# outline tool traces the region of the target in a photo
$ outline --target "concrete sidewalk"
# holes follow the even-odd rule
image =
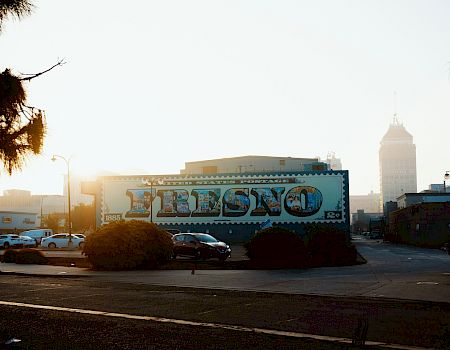
[[[440,302],[450,302],[449,274],[443,273],[425,277],[419,276],[391,276],[387,279],[380,280],[379,276],[371,270],[370,266],[365,265],[342,267],[333,267],[304,270],[197,270],[193,275],[191,270],[94,271],[81,268],[44,265],[22,265],[1,263],[0,268],[0,279],[2,274],[78,278],[92,278],[104,282],[157,285],[197,288],[216,289],[278,293],[320,295],[355,296],[376,297],[417,300]]]
[[[92,275],[93,271],[86,269],[74,267],[68,267],[48,265],[17,264],[13,263],[0,263],[0,276],[3,274],[29,275],[44,276],[69,276],[73,277],[80,276],[88,276]]]

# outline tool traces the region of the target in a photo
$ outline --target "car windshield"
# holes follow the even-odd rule
[[[200,235],[196,235],[196,238],[201,242],[211,243],[212,242],[218,242],[218,240],[211,236],[206,234],[202,234]]]

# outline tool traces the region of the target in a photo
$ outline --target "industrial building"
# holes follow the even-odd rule
[[[136,219],[152,222],[164,228],[176,228],[186,232],[201,232],[212,233],[218,238],[231,243],[247,241],[264,224],[268,222],[274,225],[280,225],[302,234],[306,225],[310,223],[320,223],[335,226],[349,232],[349,195],[348,172],[344,170],[338,171],[327,170],[328,165],[315,159],[248,156],[187,163],[180,175],[153,175],[111,176],[99,177],[96,181],[84,183],[82,187],[83,193],[93,195],[95,199],[97,227],[115,220],[129,220]]]
[[[36,213],[19,212],[11,211],[0,211],[0,233],[18,233],[27,230],[34,229],[38,227],[37,222],[38,224],[37,218],[38,214]]]
[[[389,218],[389,229],[385,236],[385,239],[394,242],[403,243],[427,247],[439,248],[450,242],[450,201],[444,202],[424,202],[409,205],[403,208],[390,213]]]
[[[309,171],[317,171],[330,170],[326,162],[321,162],[319,158],[300,158],[284,157],[262,156],[242,156],[236,157],[188,162],[185,163],[185,169],[180,169],[180,174],[202,174],[204,175],[237,173],[235,174],[250,173],[288,172]]]

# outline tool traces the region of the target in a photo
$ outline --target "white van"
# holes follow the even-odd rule
[[[21,232],[19,235],[22,236],[27,236],[35,240],[37,245],[39,245],[41,243],[41,239],[45,237],[49,237],[49,236],[53,235],[53,231],[54,230],[46,228],[48,229],[37,229],[26,231]]]

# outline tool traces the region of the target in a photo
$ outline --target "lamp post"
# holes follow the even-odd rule
[[[163,180],[161,179],[149,179],[151,180],[146,179],[142,179],[142,183],[146,186],[150,186],[150,195],[151,193],[150,200],[150,222],[153,223],[153,212],[152,208],[153,198],[153,186],[157,185],[161,185],[163,184]]]
[[[46,196],[42,195],[41,197],[40,206],[40,228],[43,228],[42,222],[43,218],[43,201]]]
[[[62,156],[58,155],[53,155],[51,159],[52,161],[56,161],[58,157],[59,158],[65,161],[67,168],[67,181],[68,201],[68,219],[69,224],[68,226],[69,240],[68,244],[70,248],[72,245],[72,237],[71,230],[72,232],[71,212],[71,207],[70,186],[70,158],[68,159]]]
[[[447,170],[445,174],[444,173],[443,189],[444,193],[446,193],[446,180],[449,180],[450,178],[450,170]]]

